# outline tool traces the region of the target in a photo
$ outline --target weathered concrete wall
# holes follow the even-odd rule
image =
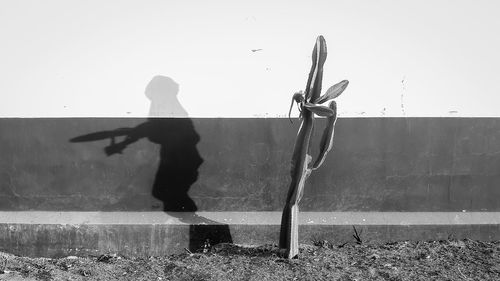
[[[202,249],[207,240],[213,245],[219,242],[230,242],[249,245],[275,244],[278,240],[281,212],[207,212],[174,214],[161,212],[0,212],[0,250],[20,255],[55,257],[71,255],[85,256],[106,253],[116,253],[128,256],[156,256],[184,252],[186,248],[195,251]],[[453,238],[460,239],[500,240],[500,217],[498,213],[466,212],[382,212],[301,212],[299,218],[299,242],[309,244],[313,242],[326,240],[339,245],[348,242],[353,242],[353,224],[357,228],[364,243],[372,243],[407,240],[437,240]]]
[[[221,118],[179,119],[95,118],[79,118],[29,119],[5,118],[0,120],[0,211],[35,210],[76,211],[280,211],[289,182],[289,161],[299,121],[291,125],[287,119],[227,119]],[[308,182],[300,210],[312,211],[500,211],[500,118],[343,118],[338,120],[333,150],[322,167],[313,173]],[[135,128],[127,132],[134,142],[123,149],[123,154],[106,155],[104,148],[110,145],[109,132],[119,128]],[[124,136],[119,136],[107,152],[117,152]],[[323,121],[317,120],[316,134],[320,133]]]

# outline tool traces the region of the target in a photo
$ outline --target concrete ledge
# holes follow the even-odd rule
[[[18,255],[52,257],[72,255],[98,255],[104,253],[117,253],[129,256],[154,256],[178,253],[187,248],[194,251],[200,248],[208,240],[212,244],[223,242],[256,245],[270,243],[277,243],[279,234],[280,212],[214,212],[184,213],[139,212],[0,212],[0,250]],[[370,212],[305,212],[300,214],[300,225],[299,232],[301,243],[311,243],[315,240],[328,240],[334,243],[341,243],[352,241],[353,225],[360,231],[363,240],[371,243],[406,240],[434,240],[451,238],[467,238],[485,240],[500,240],[500,213],[490,212],[457,213],[453,212]]]
[[[64,212],[39,211],[5,211],[0,213],[0,224],[31,224],[82,225],[86,224],[95,225],[107,224],[120,225],[193,225],[215,224],[238,225],[280,225],[281,217],[281,212],[198,212],[194,213],[184,212]],[[301,225],[464,225],[477,224],[481,225],[500,224],[500,212],[300,212],[299,221]]]

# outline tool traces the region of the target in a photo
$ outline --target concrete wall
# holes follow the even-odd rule
[[[442,238],[456,232],[461,237],[500,239],[497,187],[499,182],[499,85],[496,81],[500,63],[500,18],[496,1],[436,1],[237,1],[115,1],[19,0],[0,2],[0,78],[0,249],[21,254],[45,256],[112,251],[126,254],[155,255],[196,248],[207,239],[245,243],[276,242],[280,213],[289,180],[289,162],[298,123],[291,125],[285,118],[292,93],[304,89],[311,62],[311,52],[316,36],[322,35],[327,39],[328,53],[323,82],[324,89],[346,78],[351,83],[338,100],[339,116],[335,147],[322,167],[309,178],[300,210],[312,212],[301,224],[301,241],[307,242],[320,232],[327,238],[350,239],[350,224],[373,226],[364,231],[381,240]],[[145,119],[149,117],[176,117],[181,119]],[[119,134],[112,146],[108,136]],[[464,212],[472,216],[465,220],[460,219]],[[440,218],[429,226],[428,218]],[[315,223],[326,221],[319,230]],[[256,223],[248,225],[250,216]]]
[[[144,97],[144,89],[153,76],[162,75],[173,78],[181,87],[179,98],[191,117],[284,117],[292,93],[304,89],[311,62],[311,52],[317,35],[324,35],[328,45],[328,58],[325,65],[324,88],[347,78],[351,83],[339,100],[339,111],[342,117],[374,116],[413,117],[429,116],[476,117],[499,117],[500,85],[497,81],[500,62],[500,32],[499,1],[425,1],[365,0],[343,1],[338,0],[282,1],[249,0],[245,1],[218,0],[210,1],[191,0],[179,1],[95,0],[79,1],[57,0],[5,0],[0,2],[0,33],[2,40],[0,47],[0,77],[1,117],[147,117],[149,101]],[[216,100],[225,104],[214,108]]]
[[[0,211],[163,211],[281,211],[289,181],[289,161],[299,122],[292,124],[286,119],[173,118],[169,119],[96,118],[18,119],[0,119]],[[401,211],[410,212],[433,211],[500,211],[500,136],[500,118],[340,118],[337,124],[333,150],[322,167],[313,173],[308,182],[301,205],[302,211]],[[134,128],[126,133],[138,139],[118,153],[107,156],[104,149],[110,145],[110,132],[119,128]],[[117,136],[114,145],[116,149],[126,136]],[[322,120],[318,119],[316,134],[321,132]]]
[[[2,118],[0,125],[0,250],[17,254],[35,256],[94,255],[107,252],[138,256],[161,255],[200,249],[208,239],[211,243],[230,242],[245,244],[277,243],[281,211],[289,183],[290,157],[299,122],[290,123],[287,119],[269,118]],[[315,239],[325,239],[340,243],[351,241],[352,224],[363,230],[365,241],[375,242],[414,239],[472,238],[490,240],[500,239],[498,228],[500,221],[499,185],[500,181],[500,118],[340,118],[337,124],[334,146],[323,166],[310,177],[301,204],[300,243],[310,243]],[[315,141],[325,121],[318,119]]]

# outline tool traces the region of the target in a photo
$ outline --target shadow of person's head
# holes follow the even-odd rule
[[[151,104],[149,112],[149,117],[187,117],[188,115],[185,109],[181,105],[177,97],[179,92],[179,84],[169,77],[158,75],[153,77],[146,87],[145,92],[146,97],[151,101]]]
[[[179,89],[179,84],[175,82],[172,78],[164,76],[158,75],[153,77],[146,87],[145,93],[148,98],[152,101],[158,101],[162,99],[167,99],[170,97],[174,97],[178,95]]]

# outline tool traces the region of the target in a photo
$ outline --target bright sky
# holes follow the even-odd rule
[[[341,116],[500,116],[500,84],[497,79],[500,72],[500,1],[427,0],[411,1],[392,0],[306,1],[215,1],[89,0],[83,1],[61,0],[1,0],[0,5],[0,117],[147,116],[150,102],[144,94],[146,85],[156,74],[171,77],[180,85],[179,101],[191,117],[273,117],[286,116],[292,93],[305,87],[316,36],[323,35],[327,41],[329,54],[325,66],[323,89],[346,78],[351,84],[337,102]]]

